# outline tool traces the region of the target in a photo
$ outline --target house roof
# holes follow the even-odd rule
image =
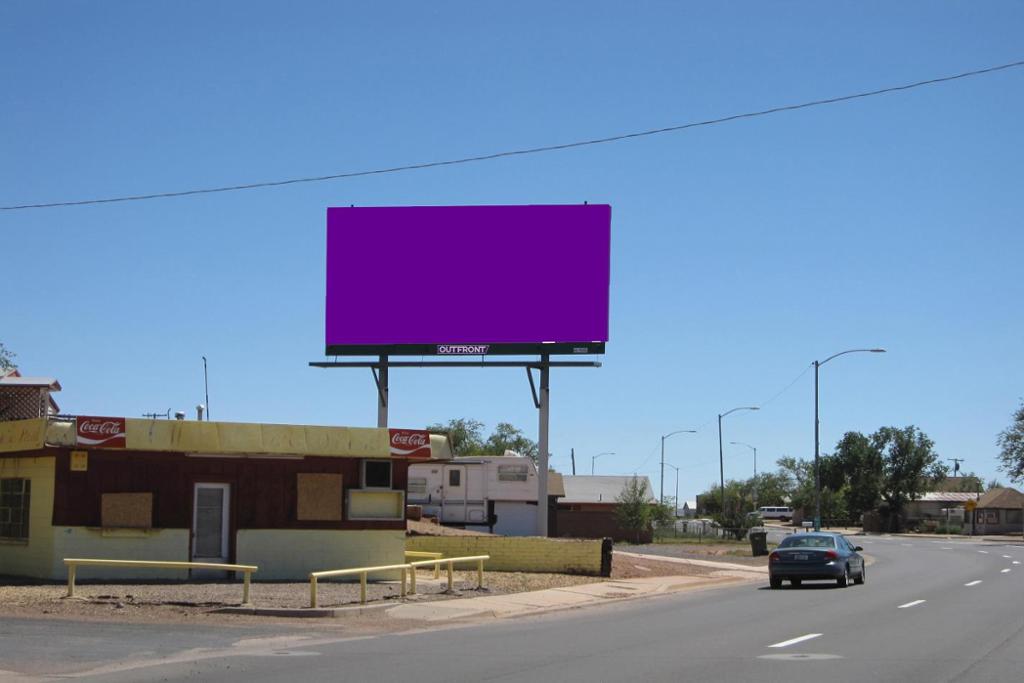
[[[566,475],[562,477],[566,494],[559,503],[615,503],[626,485],[634,476],[602,476],[584,475],[570,476]],[[637,479],[646,486],[649,502],[655,502],[652,486],[647,476],[638,476]]]
[[[985,493],[978,502],[977,507],[982,508],[1017,509],[1024,507],[1024,494],[1012,488],[994,488]]]
[[[0,386],[32,387],[37,388],[45,388],[51,391],[60,391],[61,387],[57,379],[50,377],[32,377],[20,376],[15,373],[0,378]]]
[[[978,497],[976,493],[968,492],[956,492],[934,491],[923,494],[920,498],[916,499],[917,502],[950,502],[961,503],[970,500],[974,500]]]

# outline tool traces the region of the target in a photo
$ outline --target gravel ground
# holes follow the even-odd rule
[[[242,583],[131,583],[107,584],[80,582],[76,585],[76,599],[65,599],[66,584],[42,584],[0,579],[0,616],[78,618],[126,621],[189,621],[241,623],[266,623],[269,618],[215,614],[214,609],[241,603]],[[446,579],[443,571],[439,581],[434,581],[429,570],[417,574],[417,595],[406,599],[422,601],[524,592],[606,581],[604,577],[516,572],[485,572],[485,588],[481,591],[476,589],[476,571],[455,571],[453,594],[446,594]],[[309,603],[309,584],[305,582],[269,583],[253,582],[250,599],[259,607],[306,607]],[[660,576],[707,575],[712,569],[663,562],[627,559],[616,556],[613,561],[612,579]],[[332,607],[359,604],[359,583],[320,581],[318,593],[321,606]],[[400,587],[396,582],[369,583],[367,592],[368,604],[399,600]],[[308,621],[275,619],[282,622]]]

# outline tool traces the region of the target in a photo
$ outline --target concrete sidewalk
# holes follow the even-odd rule
[[[506,618],[532,615],[692,590],[696,590],[744,582],[765,580],[768,569],[734,564],[627,553],[620,553],[625,556],[709,567],[720,569],[708,576],[669,576],[626,579],[521,593],[399,605],[386,610],[387,615],[394,618],[436,622],[478,617]]]

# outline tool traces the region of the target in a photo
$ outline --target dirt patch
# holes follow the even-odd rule
[[[216,614],[216,608],[240,605],[242,590],[241,583],[79,583],[76,587],[76,598],[66,599],[66,585],[0,580],[0,616],[110,620],[122,622],[184,622],[214,624],[228,623],[237,625],[279,623],[302,628],[316,625],[340,628],[347,623],[351,628],[375,630],[373,623],[382,621],[380,614],[338,619],[295,620],[253,616]],[[446,575],[435,581],[430,570],[417,573],[417,595],[406,598],[411,601],[447,600],[469,597],[518,593],[607,581],[604,577],[541,573],[509,572],[485,572],[485,589],[478,590],[476,571],[455,571],[453,578],[453,593],[447,593]],[[653,560],[613,556],[612,579],[664,576],[707,576],[713,569]],[[251,602],[260,607],[302,608],[309,605],[309,584],[305,582],[254,583],[251,588]],[[317,600],[324,608],[359,604],[359,583],[320,581]],[[397,604],[401,600],[398,582],[369,583],[367,590],[368,604]]]

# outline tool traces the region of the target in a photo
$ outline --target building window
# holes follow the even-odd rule
[[[0,538],[14,540],[27,540],[29,536],[30,486],[30,480],[13,478],[9,479],[0,479]]]
[[[499,481],[527,481],[528,473],[528,466],[524,464],[518,465],[498,465],[498,477]]]
[[[450,487],[457,487],[461,485],[461,470],[453,469],[449,471],[449,481],[448,483]]]
[[[381,488],[388,489],[392,488],[392,464],[390,461],[378,460],[365,460],[363,463],[363,488]]]
[[[409,477],[407,489],[409,494],[425,494],[427,487],[427,479],[420,477]]]

